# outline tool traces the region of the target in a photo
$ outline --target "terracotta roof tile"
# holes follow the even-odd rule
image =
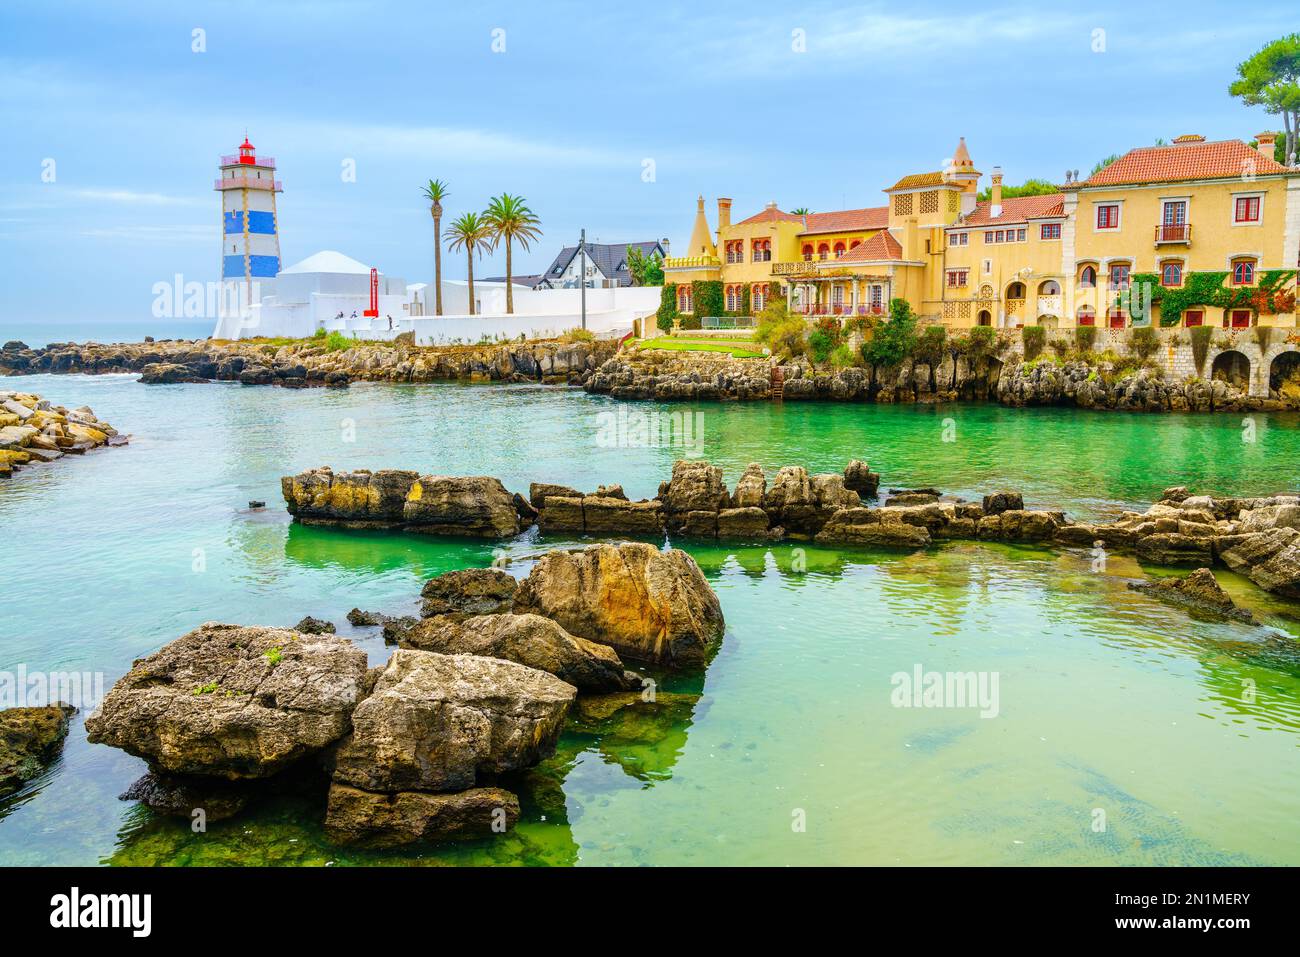
[[[1173,182],[1201,179],[1236,178],[1251,170],[1256,175],[1271,175],[1288,172],[1287,168],[1239,140],[1204,142],[1192,140],[1169,146],[1146,147],[1133,149],[1084,181],[1082,187]]]
[[[794,222],[801,222],[801,217],[783,211],[773,206],[768,206],[759,212],[733,225],[739,226],[767,222],[783,221]]]
[[[877,229],[882,229],[888,226],[889,212],[887,206],[875,207],[817,213],[811,213],[806,216],[806,227],[799,235],[819,233]]]
[[[832,262],[838,263],[851,262],[860,262],[901,261],[903,252],[900,244],[888,230],[883,230]]]
[[[1064,215],[1063,193],[1050,194],[1009,198],[1003,201],[1001,214],[995,218],[990,215],[990,203],[986,202],[977,203],[975,210],[964,219],[955,224],[956,227],[970,227],[999,224],[1024,222],[1028,219]]]
[[[894,190],[939,185],[943,185],[946,181],[943,173],[936,171],[905,176],[896,183],[889,189]]]

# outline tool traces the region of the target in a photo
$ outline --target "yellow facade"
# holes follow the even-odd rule
[[[1002,199],[1001,171],[993,170],[990,202],[975,201],[980,178],[962,141],[944,171],[907,175],[887,189],[884,207],[794,216],[773,205],[733,225],[730,199],[719,199],[717,240],[712,243],[700,198],[693,237],[686,256],[667,260],[666,283],[719,280],[727,293],[727,311],[741,311],[740,288],[785,296],[793,309],[812,315],[877,315],[892,298],[905,298],[923,319],[959,327],[981,324],[1003,327],[1037,324],[1059,329],[1084,324],[1119,326],[1161,320],[1160,296],[1177,293],[1183,305],[1223,273],[1222,292],[1208,295],[1219,304],[1188,308],[1186,323],[1295,326],[1295,270],[1300,259],[1300,169],[1280,167],[1268,155],[1270,143],[1257,152],[1239,140],[1208,143],[1199,137],[1180,137],[1173,145],[1136,149],[1086,180],[1066,183],[1056,195]],[[1282,295],[1259,295],[1259,285],[1270,281]]]

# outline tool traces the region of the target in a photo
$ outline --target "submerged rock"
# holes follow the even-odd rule
[[[1254,582],[1267,590],[1292,598],[1300,598],[1300,531],[1289,528],[1276,528],[1270,531],[1246,536],[1229,548],[1222,551],[1219,556],[1229,568],[1246,575]]]
[[[247,786],[236,785],[219,779],[165,775],[150,772],[137,780],[119,797],[124,801],[138,801],[160,814],[193,819],[195,810],[201,810],[207,822],[219,821],[233,816],[243,810],[249,799]]]
[[[344,639],[329,635],[312,636],[287,629],[207,623],[140,661],[110,691],[99,709],[86,722],[89,741],[118,747],[149,762],[153,770],[179,774],[211,775],[232,779],[264,778],[335,742],[348,731],[350,714],[362,696],[366,677],[366,654]]]
[[[397,649],[380,675],[372,692],[352,713],[352,733],[337,747],[333,761],[334,781],[375,792],[452,791],[475,787],[485,778],[528,767],[552,755],[565,717],[577,691],[551,675],[510,661],[467,655],[445,655],[419,650]]]
[[[489,614],[458,621],[447,617],[426,618],[407,634],[403,644],[413,648],[445,654],[465,654],[509,660],[551,674],[583,691],[601,693],[626,690],[630,687],[622,662],[611,647],[571,635],[554,621],[534,614]]]
[[[1130,588],[1167,600],[1221,616],[1252,623],[1256,621],[1252,613],[1239,607],[1218,583],[1210,569],[1202,567],[1186,576],[1154,579],[1149,581],[1128,583]]]
[[[551,552],[543,556],[519,587],[514,606],[515,613],[535,613],[555,620],[571,634],[608,645],[627,658],[673,666],[702,666],[723,634],[724,620],[719,601],[692,557],[677,549],[665,551],[646,543],[625,542],[618,544],[597,544],[575,552]]]
[[[293,626],[294,630],[308,634],[334,634],[336,630],[335,626],[330,622],[310,616],[306,616]]]
[[[42,707],[19,707],[0,710],[0,796],[7,794],[38,775],[61,751],[67,732],[70,719],[78,710],[70,706],[56,704]]]
[[[324,825],[327,838],[337,844],[383,848],[425,841],[486,837],[513,828],[519,819],[520,809],[517,797],[509,791],[494,787],[474,788],[455,793],[431,793],[416,791],[375,793],[336,782],[331,785]]]

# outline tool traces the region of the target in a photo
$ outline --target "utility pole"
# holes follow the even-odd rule
[[[581,322],[581,328],[586,331],[586,266],[585,243],[585,228],[581,230],[579,247],[580,265],[580,282]]]

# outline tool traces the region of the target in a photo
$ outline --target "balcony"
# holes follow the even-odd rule
[[[1164,224],[1155,226],[1155,244],[1189,244],[1191,237],[1191,225],[1185,224]]]
[[[1047,315],[1061,317],[1063,308],[1063,298],[1059,295],[1038,295],[1037,305],[1038,315]]]
[[[719,268],[721,264],[718,258],[707,256],[686,256],[684,257],[669,257],[663,262],[664,269],[711,268]]]
[[[237,155],[226,155],[221,157],[220,162],[220,166],[225,166],[248,165],[257,167],[274,169],[276,167],[275,158],[267,156],[243,158]]]
[[[885,314],[883,306],[861,304],[856,307],[846,304],[821,303],[799,305],[794,308],[794,313],[809,316],[881,316]]]
[[[222,178],[214,181],[214,190],[245,189],[253,189],[272,190],[278,192],[282,191],[282,185],[281,181],[270,179],[262,179],[245,176],[240,177]]]

